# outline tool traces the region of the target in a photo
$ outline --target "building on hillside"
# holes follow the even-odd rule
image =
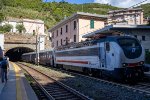
[[[143,24],[143,12],[142,8],[130,8],[128,9],[114,10],[108,12],[108,17],[109,15],[108,19],[108,23],[109,25],[112,24],[124,24],[135,25],[139,25]]]
[[[39,34],[44,34],[44,21],[40,20],[36,19],[38,20],[24,19],[9,19],[7,20],[2,22],[1,25],[2,26],[6,24],[9,24],[13,26],[12,30],[10,31],[13,32],[17,33],[18,31],[16,28],[16,27],[18,24],[22,24],[25,28],[25,29],[24,33],[33,34],[35,34],[36,30]]]
[[[50,29],[49,28],[50,35],[51,33],[52,43],[52,47],[58,47],[56,46],[66,45],[67,43],[74,42],[78,42],[83,41],[86,39],[82,38],[82,35],[88,32],[94,31],[99,29],[103,28],[105,23],[107,20],[107,16],[105,15],[101,15],[86,13],[82,12],[78,12],[69,17],[63,20],[56,25]]]
[[[108,26],[107,26],[99,30],[89,33],[86,34],[82,37],[85,38],[90,38],[94,36],[96,36],[100,33],[110,33],[108,32],[113,33],[115,33],[125,35],[131,36],[136,38],[140,41],[143,46],[145,50],[146,51],[150,51],[150,44],[149,46],[150,42],[150,33],[149,35],[150,31],[150,26],[134,25],[110,25]]]

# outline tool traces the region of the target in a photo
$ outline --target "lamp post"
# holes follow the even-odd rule
[[[39,34],[37,30],[36,39],[36,63],[38,67],[39,65],[39,59],[40,61],[39,56],[39,52],[41,47],[42,49],[42,46],[40,46],[40,42],[41,43],[45,44],[43,39],[43,41],[41,41],[42,39],[40,38],[44,37],[45,39],[46,34]],[[40,50],[42,50],[46,49],[45,48],[43,45],[43,49]]]
[[[39,34],[37,32],[36,39],[36,63],[38,67],[39,65]]]

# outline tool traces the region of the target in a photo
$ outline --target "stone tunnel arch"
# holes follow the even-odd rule
[[[10,61],[20,61],[21,59],[22,54],[30,52],[34,52],[34,50],[30,48],[26,47],[15,47],[13,48],[12,48],[8,50],[5,52],[5,56],[8,56]]]

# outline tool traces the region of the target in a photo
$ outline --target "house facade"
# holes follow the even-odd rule
[[[108,22],[109,26],[111,24],[119,24],[120,23],[132,25],[139,25],[143,24],[143,12],[142,8],[128,8],[130,9],[115,10],[109,11],[108,14],[109,18],[108,16]]]
[[[17,31],[16,27],[18,24],[22,24],[25,28],[24,34],[25,33],[31,34],[35,34],[35,32],[38,32],[40,34],[44,34],[44,21],[40,20],[36,20],[26,19],[9,19],[7,20],[2,22],[1,24],[2,26],[6,24],[9,24],[13,26],[13,29],[12,27],[11,32],[13,32],[18,33],[18,29]]]
[[[56,47],[58,46],[65,45],[72,42],[80,42],[85,40],[82,36],[87,33],[90,32],[100,29],[104,27],[104,23],[106,22],[107,18],[107,16],[103,15],[92,14],[88,13],[78,12],[69,17],[63,20],[56,25],[50,29],[49,30],[52,41],[52,47]]]

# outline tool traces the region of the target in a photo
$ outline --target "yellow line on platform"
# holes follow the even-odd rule
[[[13,65],[16,75],[16,97],[17,95],[16,100],[23,100],[22,97],[21,83],[20,72],[21,68],[20,70],[19,66],[14,63],[11,64]]]

